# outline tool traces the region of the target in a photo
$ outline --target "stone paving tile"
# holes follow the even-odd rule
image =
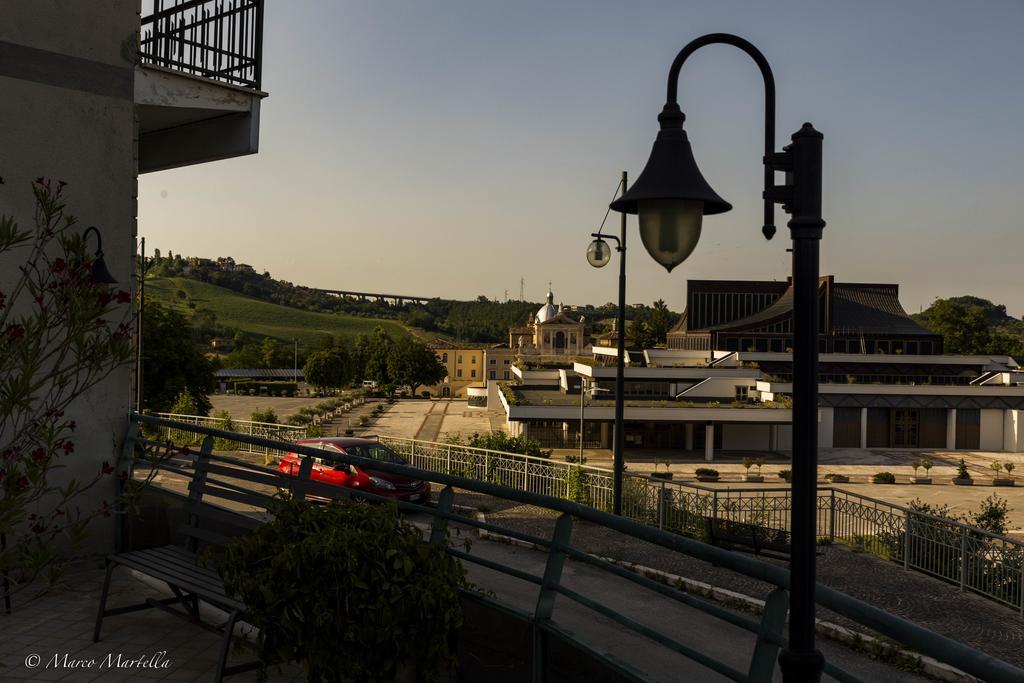
[[[92,643],[92,632],[103,575],[102,571],[87,568],[76,573],[74,584],[21,607],[16,604],[12,615],[0,615],[0,681],[69,681],[73,683],[164,680],[187,681],[212,679],[221,641],[217,636],[158,610],[147,610],[105,618],[100,643]],[[116,572],[108,605],[112,607],[142,602],[147,597],[164,597],[163,593],[136,579],[128,572]],[[105,663],[108,655],[130,659],[152,655],[165,650],[168,668],[111,668]],[[299,667],[289,667],[279,673],[271,672],[270,681],[303,680]],[[96,660],[89,668],[72,669],[62,667],[65,653],[69,659]],[[258,680],[256,671],[230,678],[239,683]],[[233,653],[228,664],[252,659],[249,652]],[[40,658],[33,668],[26,667],[26,657],[36,653]]]

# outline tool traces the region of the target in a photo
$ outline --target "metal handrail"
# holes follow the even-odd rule
[[[731,552],[685,537],[566,500],[480,481],[357,456],[348,456],[354,465],[440,483],[450,488],[454,487],[563,513],[549,545],[549,569],[554,557],[563,555],[570,547],[568,530],[576,517],[642,541],[646,541],[717,565],[783,589],[789,588],[789,572],[782,567]],[[1000,682],[1021,681],[1024,674],[1023,670],[877,608],[819,583],[815,591],[816,602],[821,606],[913,648],[922,653],[987,681]],[[274,450],[288,450],[308,457],[322,457],[322,451],[309,447],[168,420],[163,418],[134,414],[131,421],[149,426],[194,431],[209,437],[232,440]],[[463,521],[468,518],[451,511],[451,493],[442,493],[440,510],[406,503],[400,507],[429,512],[437,520]],[[561,590],[558,571],[552,586],[546,573],[542,580],[542,591],[554,591],[573,599],[572,591]],[[479,528],[490,528],[500,534],[506,531],[494,525],[478,523]],[[203,444],[208,458],[212,445],[212,438],[207,438]],[[268,472],[245,461],[234,461],[240,465]],[[780,632],[766,642],[783,642]],[[470,556],[462,558],[468,561],[481,560]],[[318,482],[306,481],[305,486],[312,486]],[[540,621],[547,623],[550,613]]]

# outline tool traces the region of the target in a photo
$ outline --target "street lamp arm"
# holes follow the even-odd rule
[[[750,42],[733,34],[723,33],[712,33],[700,37],[687,44],[677,55],[670,68],[668,79],[665,110],[662,114],[672,116],[679,111],[677,94],[679,75],[684,62],[695,52],[702,47],[713,44],[727,44],[739,48],[751,57],[757,65],[763,77],[765,90],[764,167],[764,223],[762,232],[769,241],[775,233],[774,216],[774,202],[770,195],[774,182],[774,171],[769,162],[775,151],[775,85],[773,73],[764,55]]]

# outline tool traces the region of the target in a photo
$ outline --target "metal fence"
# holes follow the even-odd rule
[[[139,53],[142,62],[167,68],[248,88],[259,89],[261,85],[264,0],[149,0],[141,22],[142,30]]]
[[[844,544],[944,580],[1018,610],[1024,618],[1024,543],[985,531],[980,528],[836,488],[824,487],[818,489],[816,529],[819,540]],[[658,479],[626,472],[623,478],[623,515],[632,520],[699,539],[708,539],[709,527],[756,529],[759,535],[778,544],[788,544],[791,527],[790,488],[776,487],[715,488],[693,483]],[[535,494],[562,498],[610,513],[613,500],[611,469],[453,444],[380,436],[378,440],[404,457],[412,466],[433,472],[487,482]],[[218,429],[229,429],[251,436],[290,441],[306,436],[303,428],[233,420],[229,428],[216,418],[160,414],[165,418]],[[165,438],[176,441],[197,436],[165,429]],[[253,449],[261,446],[238,444],[237,448]]]
[[[525,617],[533,629],[533,646],[524,643],[524,654],[532,660],[535,681],[544,678],[546,649],[537,636],[550,633],[581,645],[627,681],[651,680],[597,649],[586,646],[558,624],[556,605],[570,600],[652,640],[654,646],[678,653],[729,679],[739,681],[773,681],[779,648],[786,644],[784,633],[789,572],[783,567],[727,551],[554,496],[498,485],[482,478],[480,474],[510,472],[509,481],[556,487],[557,477],[548,472],[532,473],[509,463],[535,460],[524,456],[436,444],[427,449],[410,440],[388,440],[396,446],[415,446],[415,458],[422,463],[434,463],[438,470],[351,456],[356,465],[431,481],[443,487],[435,506],[398,502],[401,510],[431,517],[430,542],[444,544],[445,551],[464,562],[474,563],[541,587],[533,614],[503,603],[499,597],[473,593],[473,598]],[[323,451],[197,425],[133,413],[123,452],[134,455],[118,461],[118,471],[129,474],[133,467],[190,479],[202,472],[204,502],[262,505],[275,491],[286,487],[298,496],[337,496],[339,489],[312,479],[312,464]],[[713,604],[697,595],[657,582],[637,572],[574,548],[572,529],[577,520],[597,525],[622,537],[652,543],[768,583],[776,588],[767,597],[762,620]],[[589,566],[611,578],[646,587],[662,599],[678,601],[757,636],[745,671],[671,636],[660,626],[648,627],[605,604],[604,595],[588,594],[585,587],[571,589],[561,577],[566,557]],[[818,583],[815,594],[818,604],[893,640],[983,680],[1000,683],[1021,680],[1022,670]],[[453,504],[455,487],[560,514],[551,537],[538,537],[459,513]],[[445,543],[448,521],[529,542],[546,550],[548,558],[543,577],[473,553],[468,545]],[[248,446],[247,450],[281,451],[293,448],[304,460],[297,478],[213,452],[217,440]],[[192,468],[184,468],[168,461],[173,445],[139,435],[136,426],[149,433],[162,432],[203,437],[201,449],[191,452]],[[659,484],[656,495],[703,495],[702,488]],[[753,499],[720,495],[719,505],[724,514],[748,515],[747,508],[759,511],[763,506],[742,504],[726,511],[723,502]],[[825,672],[835,680],[858,681],[855,676],[826,660]],[[447,475],[439,469],[453,467],[462,462],[472,476]],[[352,489],[340,489],[345,496],[374,496]],[[553,472],[565,464],[548,462]],[[650,499],[648,495],[635,497],[638,502]]]

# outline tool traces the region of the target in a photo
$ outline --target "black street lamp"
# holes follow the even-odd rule
[[[763,233],[768,240],[775,234],[773,203],[781,203],[791,217],[788,223],[793,241],[792,258],[794,300],[793,317],[792,498],[789,643],[778,658],[785,682],[819,681],[825,661],[814,641],[816,515],[819,247],[825,222],[821,218],[822,136],[809,122],[791,136],[792,143],[779,152],[774,151],[775,109],[774,77],[765,58],[751,43],[732,34],[702,35],[681,50],[670,67],[666,103],[658,118],[661,127],[646,166],[631,188],[609,207],[625,214],[638,214],[641,237],[650,255],[669,271],[688,257],[699,240],[702,216],[725,212],[732,207],[717,195],[699,172],[683,127],[685,118],[677,103],[677,81],[682,64],[694,51],[709,44],[728,44],[743,50],[755,61],[763,76],[765,91],[764,211]],[[785,171],[785,185],[775,186],[774,172]]]
[[[105,262],[102,246],[102,238],[98,229],[94,226],[90,226],[82,234],[83,243],[91,232],[95,235],[97,242],[97,248],[91,266],[91,276],[94,283],[99,284],[117,284],[117,280],[110,272]]]
[[[618,290],[617,323],[617,353],[613,439],[613,513],[620,516],[622,512],[622,489],[624,465],[624,380],[625,346],[626,238],[626,213],[622,213],[619,237],[602,234],[603,222],[598,232],[591,234],[595,239],[590,245],[587,251],[588,262],[595,267],[602,267],[610,261],[610,248],[604,239],[614,240],[620,256]],[[623,170],[620,182],[616,189],[616,196],[620,191],[625,192],[627,187],[627,173]],[[606,221],[611,206],[605,216]]]

